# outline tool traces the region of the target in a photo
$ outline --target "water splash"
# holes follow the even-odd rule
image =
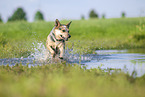
[[[44,44],[41,42],[40,43],[36,42],[37,43],[33,43],[33,51],[29,57],[32,58],[34,58],[35,61],[43,63],[48,63],[52,62],[51,58],[50,53]],[[68,63],[77,63],[81,64],[83,62],[90,61],[93,57],[94,56],[87,54],[89,55],[83,55],[74,53],[77,51],[72,48],[68,48],[68,47],[65,49],[64,60],[65,61]],[[56,61],[58,62],[58,60],[56,57]]]
[[[67,50],[66,48],[64,58],[67,62],[72,63],[79,63],[80,64],[85,62],[88,61],[92,60],[93,56],[92,56],[89,54],[84,54],[86,55],[82,54],[78,54],[75,52],[77,51],[72,48],[70,50],[67,46]]]
[[[29,57],[34,58],[34,60],[41,62],[46,62],[48,60],[49,61],[51,57],[50,58],[50,53],[49,52],[46,48],[44,44],[41,42],[39,43],[32,43],[33,45],[33,51]]]
[[[16,64],[17,63],[21,63],[19,64],[25,65],[29,64],[29,66],[41,65],[43,64],[56,63],[61,62],[59,58],[56,58],[53,60],[52,61],[51,56],[47,48],[46,47],[43,42],[34,42],[33,44],[32,42],[32,47],[31,54],[26,58],[20,57],[22,58],[12,58],[0,59],[0,65],[7,65],[7,64],[11,65],[11,66]],[[76,53],[77,50],[72,49],[74,48],[68,48],[68,47],[65,49],[64,60],[65,61],[68,63],[74,63],[83,64],[85,62],[91,61],[93,58],[94,57],[93,54],[89,54],[85,55]]]

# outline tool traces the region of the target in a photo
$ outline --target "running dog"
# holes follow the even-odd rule
[[[56,19],[55,24],[55,26],[50,33],[47,38],[46,45],[51,54],[51,57],[54,58],[57,56],[55,55],[59,55],[59,57],[62,61],[64,55],[65,47],[65,41],[68,41],[68,38],[72,37],[71,36],[69,33],[69,27],[71,23],[70,21],[69,23],[65,25],[66,24],[61,24],[58,19]]]

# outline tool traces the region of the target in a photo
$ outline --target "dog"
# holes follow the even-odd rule
[[[51,57],[54,58],[57,56],[55,55],[59,55],[59,59],[62,60],[63,60],[65,49],[65,41],[69,41],[68,40],[71,36],[69,33],[69,27],[72,21],[71,20],[68,24],[64,25],[66,24],[61,24],[58,19],[56,19],[55,24],[55,26],[50,33],[47,38],[46,45],[46,46],[50,52],[51,53]]]

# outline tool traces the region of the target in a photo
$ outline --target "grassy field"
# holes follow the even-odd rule
[[[145,48],[145,18],[121,18],[117,19],[101,19],[81,20],[73,20],[70,29],[70,34],[72,35],[71,39],[67,42],[67,46],[70,48],[74,48],[77,52],[86,53],[92,53],[97,49],[116,49],[141,48]],[[47,36],[54,26],[54,22],[45,22],[43,21],[31,23],[21,21],[19,22],[10,22],[5,24],[1,23],[0,26],[0,49],[1,55],[0,53],[0,58],[4,58],[21,57],[21,56],[26,57],[33,51],[33,47],[32,43],[37,42],[43,42],[45,46],[45,43]],[[67,23],[70,21],[61,21],[61,23]]]
[[[144,94],[145,86],[145,75],[139,78],[134,78],[133,73],[131,77],[127,74],[125,74],[119,70],[112,70],[115,72],[111,73],[112,69],[103,70],[99,68],[95,69],[87,69],[81,65],[75,64],[68,64],[64,63],[58,64],[49,64],[40,66],[28,67],[27,63],[26,66],[16,63],[16,66],[4,66],[0,64],[0,97],[145,97],[145,92]],[[122,18],[118,19],[102,19],[80,20],[73,20],[70,29],[71,39],[65,44],[69,48],[73,48],[76,52],[81,54],[88,53],[94,53],[95,50],[100,49],[120,49],[145,48],[145,18]],[[54,22],[46,22],[42,21],[38,22],[30,23],[23,21],[17,22],[9,22],[4,24],[0,22],[0,59],[5,58],[16,58],[27,57],[33,52],[34,44],[41,43],[45,44],[47,36],[51,30],[54,26]],[[62,23],[66,23],[70,21],[63,20]]]
[[[50,64],[28,68],[28,65],[24,66],[17,64],[15,66],[11,67],[7,65],[8,66],[0,66],[0,97],[145,97],[145,92],[144,94],[145,86],[145,76],[143,76],[139,78],[134,78],[116,70],[113,74],[110,74],[109,70],[108,68],[108,72],[104,72],[104,71],[98,68],[99,69],[90,69],[88,70],[76,64],[67,64],[67,66],[64,62],[63,64]]]

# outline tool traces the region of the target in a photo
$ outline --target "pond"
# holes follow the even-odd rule
[[[83,63],[87,66],[87,69],[93,68],[97,68],[99,66],[103,69],[111,68],[116,69],[120,69],[125,72],[127,73],[128,72],[131,76],[132,72],[134,72],[135,71],[137,75],[135,75],[139,77],[142,76],[144,73],[145,75],[145,50],[141,49],[137,49],[139,50],[97,50],[96,53],[97,51],[97,56],[94,56],[92,60],[88,62]]]
[[[103,69],[111,68],[116,69],[121,69],[123,72],[128,73],[131,75],[134,71],[136,72],[136,76],[139,77],[145,74],[145,50],[143,49],[136,49],[132,50],[98,50],[97,49],[96,54],[91,54],[83,55],[75,54],[67,52],[66,52],[65,56],[65,60],[69,63],[76,63],[85,65],[87,68],[88,69],[101,67],[99,68]],[[4,59],[0,59],[0,65],[5,65],[9,64],[11,67],[11,65],[15,65],[17,63],[21,63],[23,65],[29,64],[27,65],[32,66],[46,64],[49,62],[46,62],[45,58],[46,52],[44,51],[42,52],[38,52],[34,54],[33,53],[33,57],[23,58],[24,57],[20,58]]]

